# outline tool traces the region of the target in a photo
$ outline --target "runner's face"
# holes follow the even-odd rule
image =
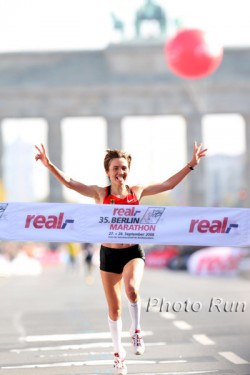
[[[115,158],[110,161],[109,168],[107,174],[110,179],[111,183],[118,185],[122,185],[124,184],[129,172],[128,164],[126,159],[122,158]]]

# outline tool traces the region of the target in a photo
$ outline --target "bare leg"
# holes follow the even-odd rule
[[[128,305],[129,311],[131,318],[131,326],[130,331],[134,353],[134,354],[139,355],[143,354],[145,350],[145,345],[143,340],[141,336],[140,317],[141,313],[141,302],[139,294],[139,290],[142,279],[144,268],[144,262],[141,258],[137,258],[130,261],[124,268],[123,274],[126,293],[128,298]]]
[[[135,303],[139,298],[139,290],[143,275],[144,269],[144,262],[141,258],[136,258],[127,263],[124,268],[123,273],[124,284],[127,297],[130,302]]]
[[[114,353],[124,358],[125,355],[124,350],[122,347],[121,339],[122,331],[121,306],[121,298],[122,278],[122,274],[111,273],[109,272],[101,271],[101,276],[106,297],[108,305],[108,309],[109,313],[108,320],[110,331],[114,348]]]
[[[106,298],[108,305],[109,315],[110,319],[115,320],[113,321],[118,320],[121,316],[121,300],[122,278],[122,274],[118,274],[109,272],[106,272],[101,270],[101,276]]]

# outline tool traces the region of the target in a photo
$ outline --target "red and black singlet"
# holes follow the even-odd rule
[[[132,205],[139,205],[139,202],[134,192],[127,186],[127,188],[129,192],[127,196],[123,198],[120,198],[116,196],[111,194],[111,186],[107,186],[106,189],[106,193],[105,197],[103,201],[103,204],[107,204]]]

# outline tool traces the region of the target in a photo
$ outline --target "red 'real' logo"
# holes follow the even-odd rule
[[[30,228],[30,226],[32,226],[37,229],[44,229],[42,228],[51,229],[65,229],[68,223],[69,224],[73,224],[75,220],[69,219],[64,220],[64,213],[61,212],[58,216],[56,215],[50,215],[46,216],[42,215],[27,215],[25,224],[25,228]]]
[[[223,233],[227,234],[230,233],[231,229],[234,228],[238,228],[239,225],[234,223],[229,223],[229,217],[225,217],[221,220],[213,220],[201,219],[203,220],[197,219],[192,219],[190,223],[189,232],[192,233],[198,231],[196,232],[203,233]]]

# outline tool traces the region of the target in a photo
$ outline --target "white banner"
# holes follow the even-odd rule
[[[194,245],[209,246],[234,246],[239,247],[250,246],[250,209],[238,208],[179,207],[150,206],[110,205],[51,203],[2,203],[0,205],[0,240],[59,242],[74,242],[148,244]]]

